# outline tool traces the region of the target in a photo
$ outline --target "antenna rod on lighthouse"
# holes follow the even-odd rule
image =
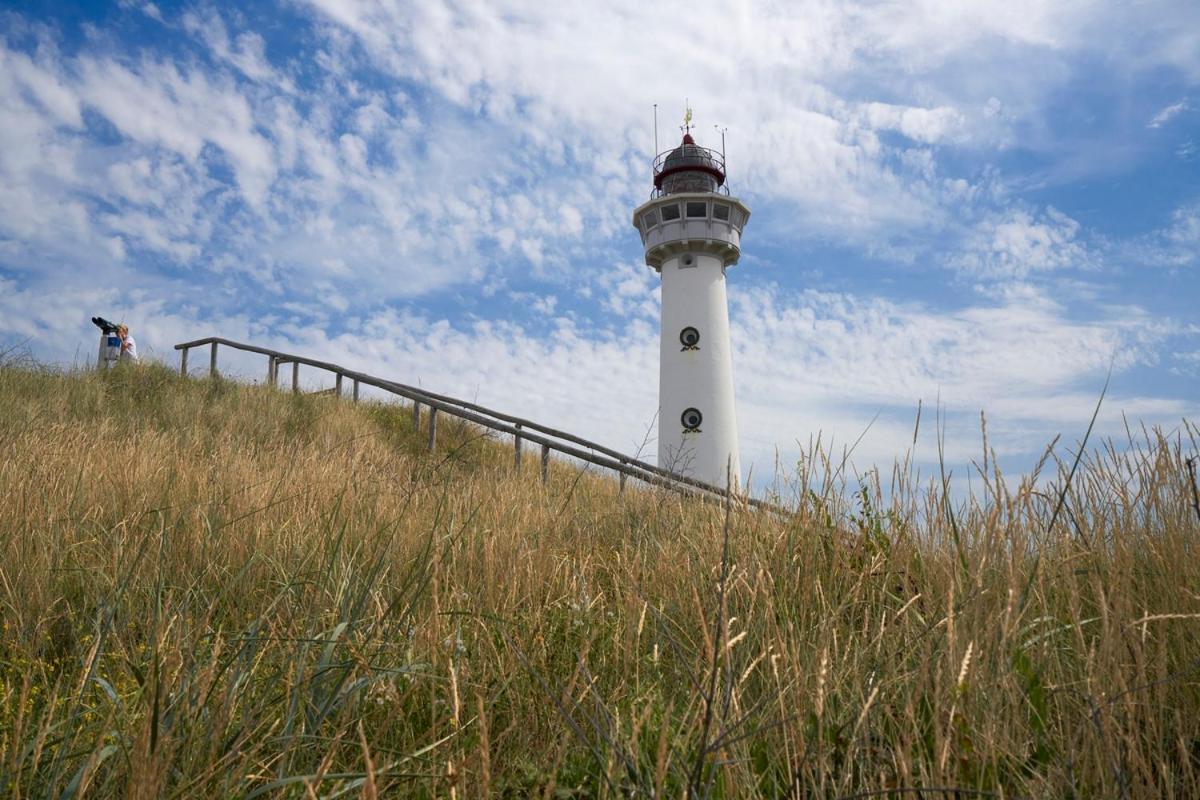
[[[657,113],[657,103],[655,103],[653,107],[654,123],[654,151],[653,156],[657,159],[658,151],[658,136]]]
[[[728,172],[728,168],[726,154],[725,136],[728,128],[717,125],[714,125],[714,129],[718,130],[721,134],[721,141],[722,145],[721,149],[722,161],[725,166],[726,172]]]

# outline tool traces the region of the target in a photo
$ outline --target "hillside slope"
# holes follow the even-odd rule
[[[508,449],[467,426],[443,425],[439,452],[426,455],[405,410],[213,381],[187,381],[151,366],[96,375],[0,368],[0,620],[0,793],[19,797],[632,796],[843,796],[901,788],[959,787],[984,797],[1200,795],[1200,533],[1182,460],[1195,440],[1149,436],[1080,466],[1061,505],[1054,491],[1008,490],[996,475],[977,502],[953,510],[934,489],[899,483],[887,508],[872,480],[838,491],[828,472],[798,478],[813,488],[787,520],[631,488],[559,464],[545,487],[533,463],[516,475]]]

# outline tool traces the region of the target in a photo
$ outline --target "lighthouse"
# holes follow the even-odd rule
[[[641,236],[647,265],[659,273],[662,280],[658,436],[658,464],[674,472],[724,488],[728,478],[735,489],[740,481],[740,474],[725,271],[738,263],[742,230],[751,213],[746,205],[728,193],[723,153],[697,145],[690,132],[691,111],[686,115],[682,142],[673,149],[655,156],[651,199],[634,210],[633,221]]]

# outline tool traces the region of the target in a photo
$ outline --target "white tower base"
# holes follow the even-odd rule
[[[729,480],[737,490],[740,474],[724,264],[722,259],[708,254],[685,254],[671,256],[662,263],[662,307],[660,357],[660,396],[658,450],[658,464],[677,473],[724,488]],[[695,333],[683,338],[680,333],[691,327]],[[700,424],[694,424],[698,411]],[[684,418],[691,409],[692,418]]]

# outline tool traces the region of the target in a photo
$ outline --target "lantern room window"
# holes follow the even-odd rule
[[[661,206],[661,215],[664,222],[680,219],[680,213],[679,206],[675,204]]]
[[[713,207],[713,217],[718,220],[728,222],[730,218],[730,207],[726,205],[717,203]]]
[[[704,202],[686,202],[686,214],[688,218],[703,218],[707,217],[707,204]]]
[[[647,231],[655,226],[658,221],[658,217],[657,213],[653,208],[642,215],[642,228]]]

